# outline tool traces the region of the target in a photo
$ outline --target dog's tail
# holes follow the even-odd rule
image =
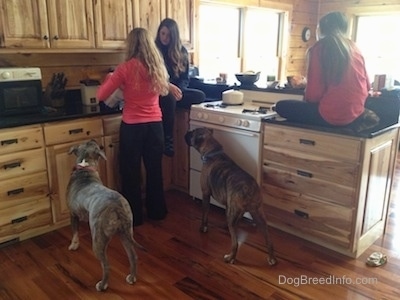
[[[133,242],[135,247],[138,248],[143,251],[148,252],[148,251],[145,247],[140,244],[133,238]]]

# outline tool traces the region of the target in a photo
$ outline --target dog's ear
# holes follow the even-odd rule
[[[78,147],[80,146],[76,145],[73,145],[75,146],[72,146],[68,152],[68,154],[72,154],[72,153],[76,155],[77,153]]]
[[[106,156],[104,152],[104,151],[99,148],[96,149],[96,154],[97,154],[105,160],[107,160]]]

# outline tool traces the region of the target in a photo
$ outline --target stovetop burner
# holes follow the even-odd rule
[[[267,107],[260,106],[258,109],[244,109],[243,108],[242,113],[261,114],[267,114],[270,109]]]

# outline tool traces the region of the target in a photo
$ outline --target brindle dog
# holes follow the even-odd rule
[[[96,285],[97,292],[106,290],[108,286],[109,270],[109,264],[106,252],[108,244],[114,235],[118,233],[128,257],[130,265],[130,272],[126,277],[126,281],[130,284],[136,283],[137,265],[137,255],[133,246],[143,247],[136,242],[133,237],[133,215],[128,201],[118,192],[110,189],[103,185],[98,173],[98,162],[100,158],[106,159],[105,154],[94,140],[92,140],[81,144],[71,147],[68,154],[76,154],[76,164],[73,169],[67,189],[67,201],[71,216],[71,224],[73,235],[69,250],[77,250],[79,246],[79,237],[78,233],[79,221],[89,221],[92,239],[92,248],[96,257],[100,260],[103,272],[102,279]]]
[[[245,212],[249,212],[255,222],[261,230],[265,238],[269,255],[268,261],[271,266],[277,263],[274,253],[273,245],[268,236],[267,224],[264,212],[262,208],[262,197],[260,188],[254,178],[238,166],[228,155],[223,152],[223,146],[212,136],[212,130],[205,128],[197,128],[192,131],[188,131],[185,136],[185,140],[188,145],[193,147],[200,153],[203,164],[200,181],[203,198],[202,206],[203,210],[202,222],[200,230],[203,232],[208,232],[208,215],[211,195],[220,203],[226,205],[226,213],[228,226],[231,238],[231,252],[223,257],[225,262],[234,263],[238,252],[237,228],[238,222]]]

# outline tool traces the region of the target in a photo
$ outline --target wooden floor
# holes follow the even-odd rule
[[[86,224],[81,227],[81,246],[77,252],[68,251],[71,233],[69,227],[0,249],[0,299],[40,299],[180,299],[325,299],[400,299],[400,163],[399,159],[386,234],[357,259],[351,259],[274,229],[270,228],[278,259],[278,265],[272,267],[267,264],[263,238],[249,222],[243,221],[240,225],[240,237],[243,242],[240,247],[236,265],[225,264],[222,259],[230,244],[223,211],[216,208],[211,210],[209,232],[205,234],[199,232],[201,205],[183,193],[172,191],[167,193],[169,213],[166,220],[155,222],[146,221],[144,225],[135,229],[135,239],[147,248],[147,252],[139,250],[138,277],[136,284],[130,285],[125,282],[128,266],[127,258],[119,241],[113,238],[109,248],[111,271],[108,291],[100,293],[95,290],[95,284],[101,277],[100,263],[92,255],[90,234]],[[389,257],[386,265],[375,268],[367,267],[365,263],[367,257],[374,251],[384,252]]]

